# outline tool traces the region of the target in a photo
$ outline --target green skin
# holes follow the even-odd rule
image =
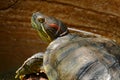
[[[51,42],[53,40],[48,34],[46,31],[45,27],[44,26],[45,22],[44,24],[44,21],[46,17],[47,16],[44,16],[38,13],[39,14],[35,14],[34,16],[34,13],[31,19],[31,23],[33,28],[36,29],[39,35],[43,41],[47,42]]]
[[[32,27],[37,30],[38,33],[41,38],[44,42],[48,42],[49,43],[55,39],[62,36],[67,35],[69,32],[66,25],[61,21],[53,17],[49,17],[42,14],[38,12],[37,13],[33,13],[31,20]]]

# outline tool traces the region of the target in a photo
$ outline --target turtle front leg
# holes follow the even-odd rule
[[[40,72],[44,72],[43,65],[43,55],[45,55],[41,52],[39,53],[37,53],[32,56],[25,61],[20,68],[16,71],[16,75],[15,78],[21,78],[19,79],[23,80],[23,76],[24,78],[26,74],[36,73]]]

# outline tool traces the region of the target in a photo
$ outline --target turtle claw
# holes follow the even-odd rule
[[[27,74],[36,73],[42,71],[40,70],[44,70],[42,69],[43,63],[43,53],[39,52],[41,53],[37,53],[32,56],[25,61],[20,68],[18,68],[17,72],[16,70],[16,74],[15,78],[20,78],[18,79],[22,80],[23,77]]]

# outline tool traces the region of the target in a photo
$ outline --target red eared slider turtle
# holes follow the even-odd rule
[[[50,42],[49,46],[47,48],[44,55],[38,54],[33,55],[33,56],[26,61],[25,62],[17,71],[17,77],[20,76],[26,75],[26,74],[39,72],[41,69],[44,70],[47,75],[49,80],[120,80],[120,69],[119,64],[117,60],[112,54],[118,54],[120,53],[120,49],[117,44],[113,41],[106,38],[98,37],[94,38],[89,37],[87,38],[81,37],[78,35],[69,33],[69,32],[65,24],[58,20],[52,17],[49,17],[37,12],[38,13],[34,13],[31,20],[33,28],[35,28],[38,32],[41,38],[45,41]],[[43,57],[43,63],[42,62],[42,55]],[[42,63],[43,65],[43,67],[42,68]],[[32,59],[35,58],[37,59]]]

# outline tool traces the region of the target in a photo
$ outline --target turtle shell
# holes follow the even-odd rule
[[[25,61],[24,62],[20,68],[16,71],[17,75],[16,74],[15,78],[21,77],[19,78],[22,80],[23,77],[27,74],[35,73],[40,72],[43,66],[43,54],[44,53],[41,52],[37,53],[30,57]]]
[[[110,54],[116,54],[120,53],[120,51],[116,51],[116,50],[120,50],[119,47],[116,46],[115,42],[112,41],[106,38],[100,38],[102,37],[96,38],[84,38],[77,36],[79,35],[71,34],[66,35],[66,36],[58,38],[52,42],[51,42],[46,51],[44,56],[43,65],[49,80],[120,80],[120,68],[118,62],[114,56]]]

